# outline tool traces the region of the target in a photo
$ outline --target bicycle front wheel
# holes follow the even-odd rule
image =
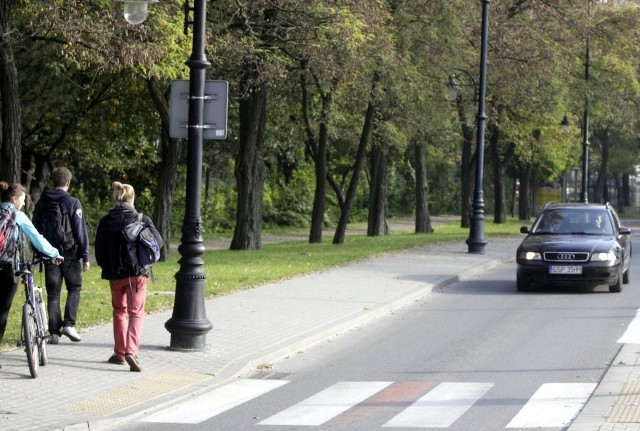
[[[37,332],[35,318],[35,311],[30,303],[24,303],[22,311],[22,332],[28,364],[31,376],[35,379],[38,375],[39,361],[39,346],[37,340]]]
[[[39,338],[39,366],[43,366],[47,365],[48,361],[46,350],[46,341],[44,336],[40,337]]]
[[[41,288],[36,288],[35,293],[36,305],[37,335],[37,340],[39,348],[39,365],[44,366],[48,364],[46,348],[47,315],[42,296],[42,292]]]

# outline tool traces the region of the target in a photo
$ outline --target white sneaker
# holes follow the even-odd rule
[[[62,334],[66,336],[75,342],[80,342],[81,338],[77,332],[74,327],[68,326],[64,326],[62,330]]]

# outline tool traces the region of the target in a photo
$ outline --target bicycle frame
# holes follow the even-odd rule
[[[22,311],[22,319],[21,344],[25,346],[30,373],[33,378],[38,377],[38,365],[47,365],[46,345],[47,317],[41,288],[35,286],[32,268],[42,264],[47,258],[38,258],[31,261],[27,261],[21,262],[20,267],[19,274],[25,287],[25,301]]]

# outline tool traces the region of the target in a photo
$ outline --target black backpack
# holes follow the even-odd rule
[[[16,260],[19,248],[19,237],[16,233],[19,229],[16,220],[16,216],[15,212],[9,208],[0,208],[0,267],[8,264],[15,265]]]
[[[52,246],[58,249],[61,253],[70,250],[75,246],[75,242],[72,230],[70,217],[65,207],[62,203],[63,199],[55,200],[45,197],[46,201],[44,208],[40,217],[40,221],[42,229],[42,234],[49,242]]]

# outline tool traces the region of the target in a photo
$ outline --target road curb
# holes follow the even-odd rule
[[[268,368],[271,363],[311,347],[334,336],[345,333],[359,326],[364,325],[378,318],[389,314],[421,299],[436,291],[463,280],[471,278],[515,259],[507,258],[487,260],[455,275],[443,277],[439,280],[429,283],[408,293],[401,294],[391,300],[368,307],[341,319],[335,320],[299,336],[298,340],[288,340],[281,345],[258,352],[254,352],[225,366],[207,381],[186,387],[176,392],[167,393],[160,398],[160,403],[157,398],[152,406],[141,404],[136,412],[113,419],[101,419],[94,421],[87,421],[62,428],[58,431],[100,431],[107,430],[115,425],[129,423],[155,412],[176,404],[188,398],[210,391],[214,388],[222,386],[232,380],[262,368]]]

